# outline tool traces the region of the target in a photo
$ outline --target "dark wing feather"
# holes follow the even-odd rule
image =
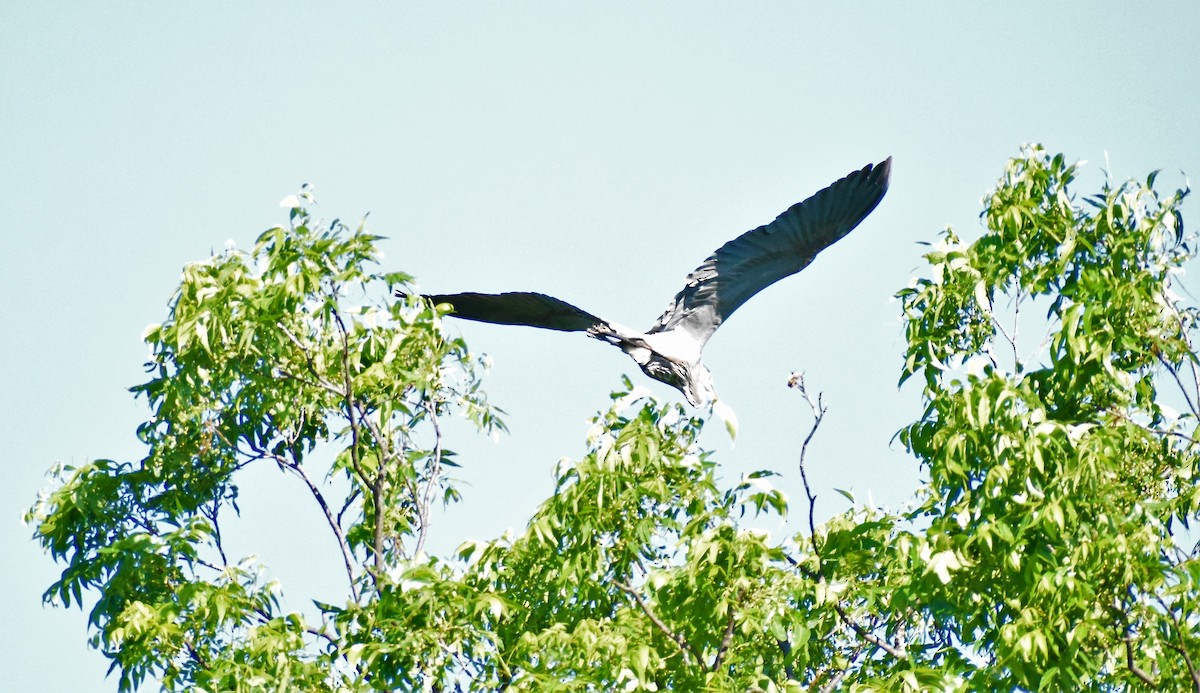
[[[451,315],[465,319],[498,324],[521,325],[563,331],[584,331],[594,326],[607,324],[605,321],[563,301],[543,294],[528,292],[512,292],[499,294],[466,293],[443,295],[423,295],[434,304],[450,304],[453,308]]]
[[[878,204],[887,190],[891,157],[884,161],[852,173],[785,211],[773,222],[750,231],[725,244],[687,277],[687,284],[648,333],[682,329],[703,345],[717,328],[744,302],[766,287],[805,268],[819,252],[843,237],[859,224]]]

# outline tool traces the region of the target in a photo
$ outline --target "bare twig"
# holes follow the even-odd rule
[[[788,556],[789,561],[811,577],[820,581],[825,581],[824,568],[816,533],[814,516],[816,496],[812,492],[806,473],[805,466],[807,447],[817,431],[827,410],[819,393],[815,399],[806,389],[803,373],[792,373],[787,385],[796,390],[804,397],[810,408],[814,418],[813,423],[801,447],[799,467],[809,506],[808,518],[811,542],[818,566],[817,575],[813,575]],[[906,649],[892,646],[853,620],[838,601],[834,601],[833,606],[840,619],[863,640],[883,650],[897,659],[907,659]]]
[[[822,422],[827,409],[822,402],[820,392],[815,400],[806,389],[803,372],[796,372],[789,378],[788,386],[798,391],[808,403],[814,418],[812,425],[802,444],[799,462],[799,468],[803,485],[808,502],[808,521],[812,546],[818,561],[819,571],[821,566],[820,551],[818,544],[815,527],[815,508],[816,496],[812,493],[810,484],[807,478],[805,463],[808,446]]]
[[[653,625],[669,639],[677,644],[686,662],[693,658],[697,662],[704,661],[701,656],[682,634],[673,632],[653,611],[633,587],[619,581],[614,581],[615,585],[624,592],[630,595],[642,611],[649,619]]]

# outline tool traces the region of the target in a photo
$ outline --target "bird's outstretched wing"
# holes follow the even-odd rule
[[[468,293],[422,296],[436,304],[450,304],[453,308],[451,314],[456,317],[471,320],[498,324],[521,325],[563,331],[584,331],[597,326],[608,325],[605,321],[561,300],[540,293],[526,292],[511,292],[498,294]]]
[[[890,158],[852,173],[785,211],[773,222],[750,231],[723,245],[687,277],[687,283],[648,333],[682,330],[702,346],[717,328],[745,301],[774,282],[798,272],[810,264],[818,253],[850,232],[877,206],[887,190],[891,162]]]

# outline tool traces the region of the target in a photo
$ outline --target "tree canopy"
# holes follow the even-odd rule
[[[55,470],[51,487],[27,514],[37,540],[65,568],[45,598],[60,605],[90,604],[91,643],[111,659],[123,691],[153,679],[169,690],[301,689],[306,690],[1200,690],[1200,548],[1192,524],[1200,515],[1200,386],[1193,343],[1198,310],[1175,291],[1196,247],[1178,210],[1187,190],[1159,194],[1154,181],[1105,182],[1095,195],[1075,192],[1076,167],[1038,147],[1026,147],[984,199],[982,234],[969,244],[948,228],[926,254],[930,272],[898,292],[908,335],[899,378],[921,387],[924,409],[897,436],[928,476],[906,510],[857,506],[817,524],[805,468],[807,449],[781,451],[779,465],[724,484],[712,454],[697,444],[706,413],[656,401],[629,381],[596,416],[580,459],[558,463],[555,490],[519,533],[464,542],[451,556],[427,553],[432,508],[459,499],[449,469],[459,464],[442,432],[446,417],[462,416],[486,433],[504,428],[480,387],[480,363],[427,302],[388,298],[409,277],[375,270],[377,236],[312,217],[307,192],[295,198],[288,225],[267,230],[249,252],[230,250],[186,268],[165,321],[147,330],[150,380],[132,389],[151,409],[138,434],[148,450],[141,461],[100,460]],[[267,569],[224,550],[220,519],[237,510],[239,473],[250,465],[273,465],[305,486],[339,550],[319,559],[343,566],[347,591],[341,604],[315,603],[317,619],[283,609]],[[786,515],[790,500],[770,480],[798,458],[807,498],[801,500],[803,531],[773,538],[747,518]],[[792,383],[817,435],[825,403],[796,375]]]

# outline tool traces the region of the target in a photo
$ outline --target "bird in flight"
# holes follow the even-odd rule
[[[534,292],[513,292],[497,294],[469,293],[422,295],[436,305],[448,304],[451,308],[447,314],[474,321],[527,326],[570,332],[578,331],[623,349],[648,376],[679,389],[693,406],[707,406],[717,401],[711,373],[701,361],[701,350],[716,330],[737,308],[766,287],[809,266],[818,253],[848,234],[878,205],[888,188],[891,158],[855,171],[783,212],[772,222],[747,232],[724,244],[687,277],[685,285],[658,320],[644,333],[595,316],[557,298]]]

